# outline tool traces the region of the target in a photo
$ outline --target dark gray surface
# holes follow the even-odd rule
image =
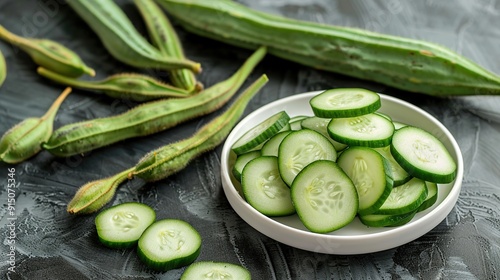
[[[457,205],[444,221],[421,238],[397,248],[378,253],[350,256],[327,255],[295,249],[270,239],[251,228],[232,210],[223,193],[219,174],[221,147],[200,157],[179,173],[159,182],[148,184],[133,180],[123,185],[119,190],[113,204],[129,201],[141,201],[157,209],[158,218],[181,218],[193,224],[203,236],[203,246],[199,260],[213,260],[239,263],[248,268],[256,279],[498,279],[500,274],[500,178],[499,171],[500,145],[500,97],[473,97],[440,99],[409,93],[368,82],[314,70],[268,56],[251,75],[252,80],[263,73],[269,74],[270,82],[250,104],[247,113],[277,99],[302,92],[338,87],[363,87],[410,101],[438,118],[456,138],[463,153],[465,164],[463,187]],[[65,212],[66,205],[79,186],[89,181],[107,176],[130,167],[149,150],[188,136],[217,114],[213,114],[152,136],[119,143],[83,156],[56,158],[45,152],[23,163],[13,166],[0,163],[0,228],[2,239],[0,262],[1,279],[178,279],[183,268],[159,274],[146,268],[137,258],[134,250],[111,250],[99,245],[93,223],[94,215],[79,217],[70,216]],[[301,19],[362,28],[385,33],[432,41],[446,46],[500,75],[500,1],[446,1],[424,0],[420,1],[250,0],[239,0],[254,8]],[[0,0],[0,23],[13,32],[27,36],[50,38],[65,44],[80,54],[89,65],[97,70],[98,78],[120,72],[136,70],[118,63],[107,53],[91,30],[60,0]],[[4,42],[0,42],[8,67],[8,76],[0,91],[0,134],[27,117],[41,116],[63,89],[37,76],[34,64],[26,54]],[[178,29],[187,54],[191,58],[202,63],[204,71],[198,78],[207,86],[226,78],[249,56],[251,52],[195,36]],[[55,121],[55,128],[67,123],[115,114],[129,108],[132,104],[81,91],[75,90],[62,105]],[[15,273],[6,273],[8,262],[7,177],[10,166],[16,169]],[[119,1],[142,33],[144,28],[136,10],[129,1]],[[142,71],[162,77],[162,72]]]

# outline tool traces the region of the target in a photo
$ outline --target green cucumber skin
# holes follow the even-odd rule
[[[232,1],[220,0],[157,0],[187,31],[240,47],[254,49],[262,45],[267,46],[270,54],[318,69],[330,71],[377,82],[408,91],[435,96],[476,95],[500,95],[500,77],[468,59],[449,49],[430,42],[380,34],[364,30],[295,20],[256,11]]]

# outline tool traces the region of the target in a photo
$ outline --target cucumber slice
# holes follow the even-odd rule
[[[427,196],[425,200],[420,206],[417,211],[420,212],[425,210],[429,208],[434,205],[434,204],[437,200],[438,196],[438,188],[436,183],[429,182],[425,182],[427,189]]]
[[[135,246],[145,229],[155,221],[156,217],[155,211],[147,205],[135,202],[128,202],[113,206],[103,211],[96,216],[95,223],[97,232],[100,242],[106,246],[113,248],[129,248]]]
[[[351,179],[356,187],[359,198],[359,204],[358,215],[365,215],[371,214],[378,210],[380,206],[384,203],[390,194],[393,187],[393,181],[390,172],[390,168],[384,158],[377,152],[371,148],[363,147],[350,147],[344,150],[338,159],[337,163]]]
[[[245,268],[239,265],[234,264],[225,262],[201,261],[200,262],[196,262],[188,266],[181,276],[180,280],[207,280],[211,279],[216,280],[250,280],[251,276],[250,272]]]
[[[243,169],[247,163],[251,160],[260,156],[261,156],[261,151],[259,150],[254,150],[256,151],[252,151],[239,155],[236,159],[234,165],[232,169],[233,176],[239,181],[241,182],[241,176]]]
[[[273,136],[262,146],[261,150],[261,154],[267,156],[278,156],[278,152],[279,146],[284,138],[292,131],[290,130],[286,131],[283,131],[278,133]]]
[[[394,124],[386,118],[376,114],[367,114],[361,116],[349,118],[335,118],[330,121],[327,128],[329,134],[332,139],[350,146],[384,147],[390,145],[393,133],[394,133]]]
[[[395,121],[393,121],[393,124],[395,128],[395,130],[399,129],[403,127],[407,126],[407,124]]]
[[[308,117],[310,118],[303,119],[301,122],[301,127],[304,128],[310,129],[320,133],[326,137],[332,144],[336,150],[338,152],[346,148],[348,146],[347,145],[334,140],[329,136],[327,129],[327,127],[331,119],[330,118]]]
[[[315,131],[307,129],[303,129],[298,131],[293,131],[284,138],[279,147],[278,156],[278,163],[280,175],[285,183],[290,187],[295,177],[305,166],[314,161],[321,159],[335,161],[337,158],[337,153],[333,146],[327,138],[321,134]]]
[[[303,224],[311,231],[317,233],[325,233],[333,231],[343,227],[351,222],[356,216],[358,209],[358,197],[356,189],[353,183],[345,173],[335,162],[327,160],[317,160],[308,165],[298,174],[291,187],[291,192],[292,200],[298,215]]]
[[[408,223],[415,215],[416,211],[413,212],[396,215],[368,214],[370,215],[360,215],[359,218],[362,223],[367,226],[374,227],[386,227],[399,226]]]
[[[242,177],[242,186],[243,194],[247,202],[258,211],[267,216],[285,216],[295,213],[295,209],[292,203],[289,187],[282,181],[278,168],[278,161],[276,157],[270,156],[262,156],[248,162],[243,170]]]
[[[380,96],[376,93],[368,90],[356,88],[344,88],[340,89],[335,89],[327,90],[311,98],[309,103],[315,116],[325,118],[340,118],[353,117],[372,113],[379,109],[381,106]]]
[[[400,186],[393,188],[390,194],[384,203],[374,214],[386,214],[391,215],[402,214],[416,211],[427,197],[427,188],[424,181],[420,179],[416,178],[412,178],[410,181]]]
[[[289,130],[289,116],[284,110],[273,115],[257,125],[252,128],[244,134],[233,144],[232,149],[237,155],[247,152],[258,146],[264,142],[278,132],[284,128]]]
[[[396,187],[401,185],[407,182],[411,179],[412,179],[412,176],[405,171],[396,161],[393,157],[390,151],[390,146],[385,146],[387,147],[377,148],[373,148],[378,152],[379,152],[387,161],[391,170],[392,177],[394,182],[393,187]]]
[[[201,237],[197,230],[188,223],[184,221],[175,219],[164,219],[155,222],[146,229],[140,238],[138,242],[137,252],[140,259],[150,268],[161,271],[165,271],[186,266],[194,262],[200,253],[201,243]]]
[[[291,117],[289,121],[290,126],[290,130],[298,130],[302,128],[301,125],[301,121],[306,118],[308,118],[308,116],[303,115],[299,115],[297,116]]]
[[[397,130],[394,134],[391,146],[391,152],[396,161],[411,175],[426,181],[437,183],[450,183],[456,176],[457,167],[456,163],[440,140],[425,130],[411,126],[407,126]]]

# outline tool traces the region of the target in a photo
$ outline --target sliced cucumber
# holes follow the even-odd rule
[[[250,280],[251,276],[250,272],[245,268],[239,265],[234,264],[225,262],[201,261],[200,262],[196,262],[188,266],[181,276],[180,280],[211,280],[209,279],[218,280]]]
[[[325,233],[333,231],[343,227],[351,222],[356,216],[358,209],[358,197],[356,188],[351,180],[335,162],[328,160],[317,160],[308,165],[299,172],[291,187],[292,200],[301,221],[310,231],[318,233]]]
[[[393,121],[393,122],[395,129],[396,130],[401,128],[407,126],[407,124],[395,121]]]
[[[101,243],[112,248],[128,248],[136,245],[144,230],[154,222],[156,218],[155,211],[147,205],[135,202],[128,202],[113,206],[103,211],[96,216],[95,221],[98,236]]]
[[[385,146],[387,147],[377,148],[373,148],[378,152],[387,160],[387,161],[391,170],[391,172],[394,183],[393,187],[396,187],[401,185],[409,181],[412,177],[412,176],[405,171],[397,162],[393,157],[390,151],[390,146]]]
[[[427,196],[425,200],[420,206],[418,209],[418,212],[424,211],[434,205],[437,200],[438,196],[438,188],[436,183],[429,182],[425,182],[427,189]]]
[[[311,98],[309,102],[315,116],[325,118],[338,118],[353,117],[372,113],[379,109],[381,106],[380,96],[376,93],[368,90],[356,88],[344,88],[340,89],[335,89],[327,90]]]
[[[284,138],[293,130],[289,130],[287,131],[283,131],[278,133],[273,136],[263,145],[261,149],[261,153],[262,155],[271,156],[278,156],[278,152],[279,146]]]
[[[303,129],[298,131],[293,131],[284,138],[279,147],[278,156],[278,163],[280,175],[285,183],[290,187],[295,177],[305,166],[314,161],[321,159],[335,161],[337,158],[337,153],[334,147],[326,137],[315,131],[307,129]]]
[[[247,163],[251,160],[260,156],[261,156],[261,151],[259,150],[254,150],[256,151],[251,151],[240,155],[236,158],[232,171],[233,174],[236,179],[241,182],[241,176],[243,169]]]
[[[284,128],[289,130],[289,116],[284,110],[273,115],[257,125],[252,128],[244,134],[233,144],[232,149],[237,155],[250,151],[264,142],[278,132]]]
[[[358,215],[367,215],[373,213],[378,210],[380,206],[384,203],[390,194],[393,187],[393,181],[390,173],[390,169],[385,159],[377,152],[371,148],[363,147],[350,147],[344,150],[337,160],[338,164],[351,179],[356,187],[359,198],[359,206]]]
[[[369,114],[350,118],[335,118],[330,121],[327,128],[329,134],[332,139],[350,146],[384,147],[390,145],[393,133],[394,133],[394,126],[392,122],[386,118],[376,114]]]
[[[301,121],[306,118],[308,118],[308,116],[303,115],[299,115],[297,116],[291,117],[289,121],[290,126],[290,130],[298,130],[302,128],[301,125]]]
[[[391,215],[402,214],[416,211],[427,197],[427,188],[424,181],[417,178],[413,178],[405,184],[393,188],[390,194],[384,203],[375,213],[378,214],[386,214]]]
[[[200,252],[201,244],[201,237],[197,230],[188,223],[184,221],[175,219],[164,219],[155,222],[146,229],[138,241],[138,246],[137,250],[139,258],[148,266],[153,269],[161,271],[165,271],[185,266],[190,264],[196,260]]]
[[[243,170],[241,183],[244,197],[248,203],[258,211],[267,216],[283,216],[295,213],[295,209],[292,202],[289,188],[281,178],[278,168],[278,159],[273,156],[262,156],[248,162]]]
[[[304,128],[310,129],[318,132],[328,138],[334,147],[338,152],[346,148],[348,146],[347,145],[334,140],[329,136],[327,129],[327,127],[331,119],[330,118],[308,117],[310,118],[303,119],[301,122],[301,127]]]
[[[414,217],[416,212],[413,212],[396,215],[368,214],[370,215],[360,215],[359,218],[362,223],[367,226],[374,227],[386,227],[399,226],[408,223]]]
[[[425,130],[411,126],[407,126],[397,130],[394,134],[391,148],[391,152],[396,161],[411,175],[426,181],[437,183],[449,183],[455,179],[457,167],[456,163],[440,140]]]

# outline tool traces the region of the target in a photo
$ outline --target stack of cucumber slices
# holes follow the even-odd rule
[[[410,221],[416,213],[429,208],[437,201],[438,184],[450,183],[455,179],[457,168],[455,161],[441,141],[430,133],[420,128],[395,121],[389,115],[379,112],[381,101],[379,94],[368,90],[355,88],[325,90],[308,101],[314,115],[290,117],[286,111],[278,112],[247,131],[232,146],[232,150],[237,156],[231,173],[241,184],[243,196],[249,204],[264,215],[272,217],[296,214],[307,229],[316,233],[328,233],[344,227],[358,217],[363,224],[370,227],[400,226]]]

